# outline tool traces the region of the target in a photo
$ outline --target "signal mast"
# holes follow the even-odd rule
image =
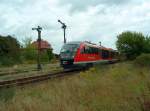
[[[57,21],[61,24],[62,24],[62,25],[61,29],[62,28],[64,32],[64,45],[66,42],[66,29],[67,27],[65,23],[64,23],[60,20]]]
[[[38,46],[38,51],[37,64],[37,69],[40,70],[42,69],[40,61],[41,51],[41,35],[42,27],[38,26],[37,28],[32,28],[32,30],[36,30],[38,33],[38,40],[37,38]]]

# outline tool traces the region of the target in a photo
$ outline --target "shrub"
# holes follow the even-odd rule
[[[0,57],[1,58],[0,62],[0,66],[11,66],[15,64],[16,64],[16,60],[15,62],[14,59],[10,57],[6,57],[8,56],[4,57]]]
[[[27,63],[36,63],[37,62],[38,52],[38,46],[37,48],[36,44],[32,43],[32,38],[25,38],[23,41],[24,44],[22,45],[24,46],[23,50],[21,54],[23,55],[21,56],[23,61],[25,61]],[[54,50],[50,49],[41,49],[40,58],[40,60],[42,63],[46,63],[52,60],[53,58],[53,52],[52,51]]]
[[[128,32],[124,32],[118,35],[117,37],[118,39],[116,43],[117,48],[120,53],[125,55],[127,59],[133,60],[134,59],[138,56],[142,54],[143,53],[150,53],[150,38],[149,36],[145,37],[142,33],[134,32],[126,31]]]
[[[11,65],[21,62],[20,57],[20,45],[17,39],[11,36],[1,36],[0,34],[0,65]]]
[[[49,57],[47,51],[48,50],[43,50],[41,53],[41,57],[40,58],[41,62],[49,62]]]
[[[150,53],[148,54],[142,54],[136,58],[134,62],[136,65],[143,66],[150,66]]]
[[[31,61],[29,60],[36,61],[37,61],[37,51],[34,47],[30,46],[31,47],[24,48],[22,52],[21,53],[21,54],[23,61],[29,61],[27,60]]]
[[[47,49],[47,53],[49,61],[52,61],[50,60],[55,59],[53,52],[53,49]]]

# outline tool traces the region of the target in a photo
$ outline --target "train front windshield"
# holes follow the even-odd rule
[[[73,59],[77,50],[79,46],[79,44],[65,44],[62,48],[60,52],[60,54],[61,58],[72,59]]]

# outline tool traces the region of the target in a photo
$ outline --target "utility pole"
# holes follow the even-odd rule
[[[99,43],[101,47],[101,42],[99,42]]]
[[[37,38],[38,46],[38,50],[37,63],[37,69],[40,70],[42,69],[40,61],[41,51],[41,33],[42,27],[38,26],[37,28],[32,28],[32,30],[36,30],[38,33],[38,40]]]
[[[62,28],[64,32],[64,45],[66,42],[66,29],[67,27],[65,23],[64,23],[60,20],[57,21],[62,24],[62,25],[61,29]]]

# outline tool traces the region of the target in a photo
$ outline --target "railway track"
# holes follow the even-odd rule
[[[17,71],[4,72],[1,72],[0,74],[0,78],[1,76],[14,75],[23,73],[27,73],[33,71],[39,71],[36,69],[32,69],[34,70],[29,70]]]
[[[0,77],[11,75],[14,75],[26,73],[30,73],[31,71],[33,72],[37,72],[39,71],[35,68],[29,68],[21,69],[23,68],[19,69],[15,69],[15,70],[12,68],[7,68],[9,69],[4,69],[0,70]],[[60,66],[56,64],[52,64],[52,68],[57,67],[58,67]],[[44,69],[42,70],[46,70],[48,69]],[[50,65],[50,67],[51,67],[51,66]],[[49,67],[48,66],[48,68],[49,68]],[[55,71],[55,70],[54,69],[54,71]]]
[[[72,75],[80,72],[82,70],[74,70],[70,71],[62,71],[54,73],[42,75],[34,76],[27,77],[16,79],[10,80],[0,81],[0,88],[7,88],[17,86],[21,86],[26,84],[38,82],[50,79],[52,78],[61,77],[68,75]]]

